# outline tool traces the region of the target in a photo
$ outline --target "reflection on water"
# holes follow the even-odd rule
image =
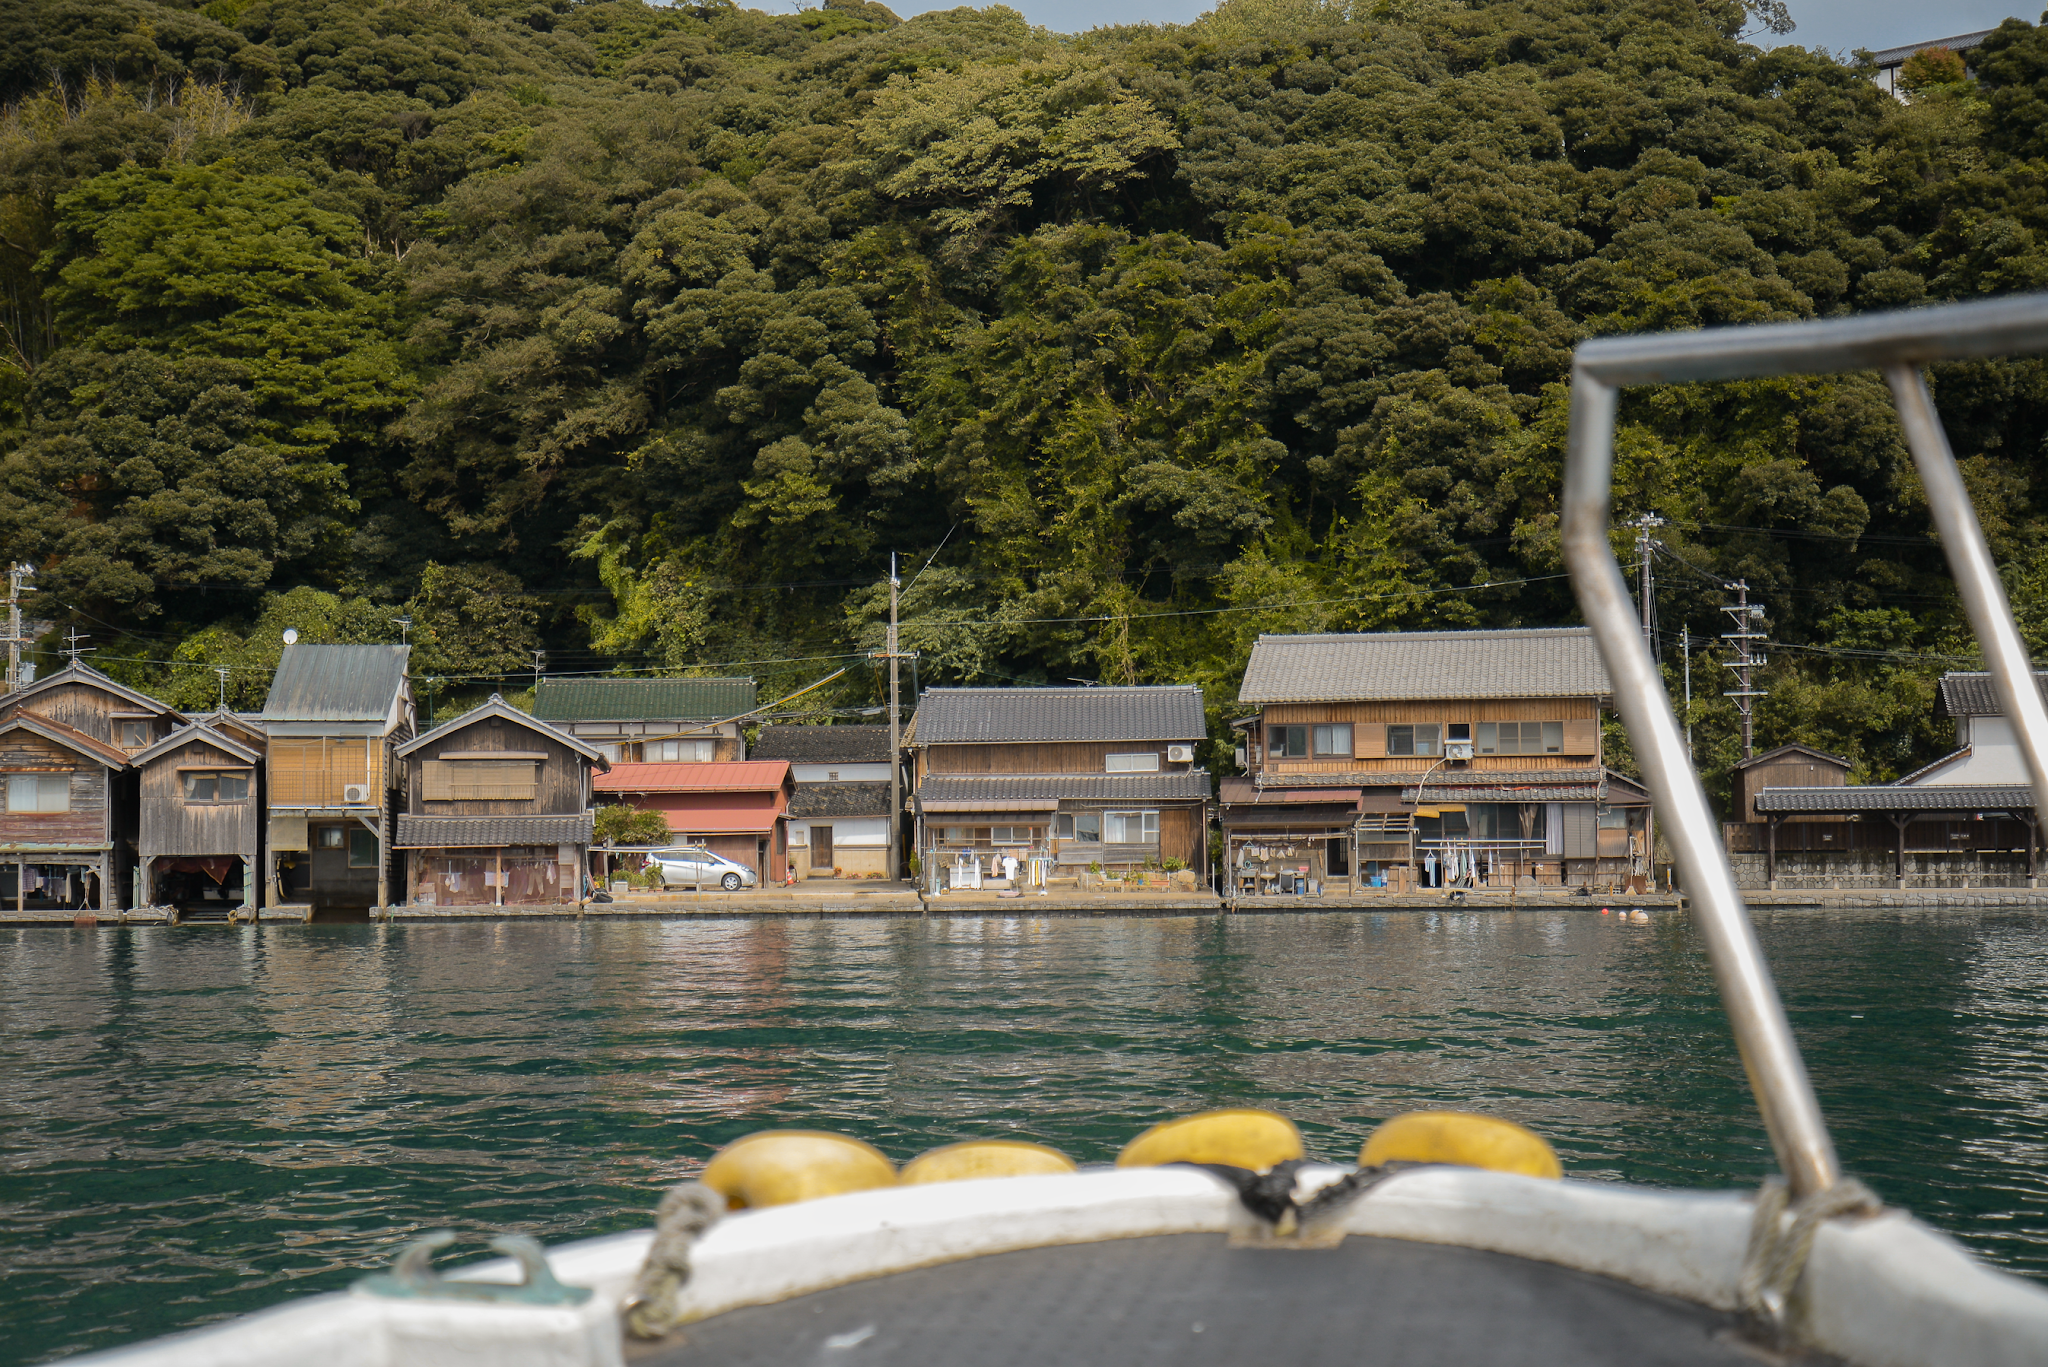
[[[1574,1175],[1680,1185],[1754,1184],[1770,1167],[1696,936],[1679,914],[1636,927],[1590,912],[1339,914],[1162,920],[798,920],[4,931],[0,948],[0,1362],[29,1362],[154,1334],[346,1283],[422,1228],[521,1228],[552,1242],[643,1225],[659,1190],[737,1134],[769,1125],[850,1129],[898,1158],[967,1135],[1028,1136],[1098,1162],[1155,1119],[1216,1104],[1269,1104],[1297,1118],[1319,1155],[1348,1160],[1380,1118],[1423,1105],[1507,1114],[1551,1136]],[[2047,993],[2048,918],[2005,913],[1800,914],[1759,924],[1847,1164],[1882,1193],[2021,1272],[2048,1275]]]

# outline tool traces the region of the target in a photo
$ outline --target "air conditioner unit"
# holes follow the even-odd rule
[[[1473,747],[1471,741],[1450,741],[1445,744],[1444,757],[1448,760],[1461,760],[1468,761],[1473,758]]]
[[[345,804],[356,805],[367,805],[370,801],[370,789],[368,784],[350,784],[343,787],[343,800]]]
[[[1193,747],[1188,745],[1169,745],[1167,753],[1168,762],[1177,763],[1187,763],[1193,761]]]

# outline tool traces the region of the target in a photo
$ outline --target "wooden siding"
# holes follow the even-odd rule
[[[1268,761],[1263,768],[1268,775],[1365,774],[1413,775],[1440,763],[1441,756],[1372,759],[1289,759]],[[1438,769],[1431,785],[1444,781],[1440,776],[1447,772],[1452,775],[1493,772],[1529,772],[1547,770],[1584,770],[1593,766],[1595,758],[1585,754],[1476,756],[1468,765],[1461,762],[1456,769]]]
[[[1795,752],[1775,760],[1734,771],[1735,793],[1743,822],[1757,822],[1763,819],[1755,810],[1755,796],[1767,787],[1840,787],[1846,784],[1846,767],[1823,762],[1805,754]],[[1846,820],[1844,815],[1814,814],[1805,819],[1838,822]]]
[[[139,711],[133,703],[86,682],[67,682],[30,697],[21,704],[23,710],[63,723],[107,744],[119,746],[118,725],[114,713]],[[158,716],[151,719],[150,744],[168,736],[178,723],[170,717]]]
[[[1600,762],[1601,740],[1598,709],[1587,699],[1559,700],[1512,700],[1485,704],[1405,703],[1270,707],[1264,710],[1262,727],[1251,738],[1253,745],[1264,749],[1265,726],[1310,725],[1326,721],[1352,725],[1352,760],[1385,763],[1353,763],[1340,758],[1269,760],[1269,770],[1306,773],[1374,770],[1410,771],[1439,757],[1387,757],[1385,725],[1421,723],[1445,727],[1453,723],[1474,724],[1491,721],[1562,721],[1561,755],[1514,755],[1474,756],[1473,769],[1581,768]]]
[[[1162,808],[1160,812],[1160,858],[1181,860],[1189,869],[1204,870],[1203,847],[1205,833],[1201,807]]]
[[[1104,774],[1108,754],[1158,754],[1161,773],[1183,771],[1192,766],[1185,763],[1168,764],[1166,743],[1006,743],[933,745],[919,755],[921,772],[931,774]]]
[[[141,773],[139,852],[143,857],[166,856],[235,855],[253,859],[257,851],[261,798],[255,767],[205,743],[195,740],[150,762]],[[250,776],[249,796],[237,802],[188,802],[183,794],[183,768],[197,765],[218,765],[221,771],[239,771]]]
[[[110,841],[108,769],[96,760],[29,733],[14,731],[0,738],[0,804],[4,804],[6,774],[27,772],[45,776],[68,773],[71,811],[63,813],[0,813],[0,845],[19,843],[91,846]]]
[[[384,741],[361,737],[282,737],[271,740],[267,753],[270,784],[269,802],[283,806],[342,806],[344,786],[368,783],[372,805],[380,805],[387,747]]]
[[[558,815],[580,813],[586,809],[584,772],[590,762],[568,746],[515,723],[496,718],[483,718],[435,739],[404,758],[407,812],[428,816]],[[427,796],[425,765],[440,762],[443,753],[473,759],[493,752],[545,753],[545,760],[524,762],[525,770],[539,769],[533,797],[519,798],[444,800]]]
[[[1452,722],[1594,719],[1599,715],[1597,700],[1590,698],[1551,698],[1478,701],[1459,700],[1270,705],[1262,710],[1265,724],[1295,724],[1325,722],[1373,723]]]

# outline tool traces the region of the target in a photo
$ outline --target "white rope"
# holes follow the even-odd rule
[[[1803,1273],[1822,1221],[1852,1214],[1873,1214],[1883,1208],[1877,1197],[1861,1182],[1847,1178],[1794,1204],[1788,1202],[1788,1190],[1782,1177],[1768,1178],[1758,1194],[1747,1249],[1738,1284],[1738,1297],[1742,1310],[1776,1334],[1782,1335],[1790,1296]]]
[[[689,1252],[696,1239],[725,1213],[728,1204],[723,1196],[699,1182],[685,1182],[666,1191],[656,1213],[656,1233],[631,1292],[622,1305],[625,1327],[632,1336],[643,1339],[661,1339],[674,1328],[679,1314],[678,1295],[690,1276]]]

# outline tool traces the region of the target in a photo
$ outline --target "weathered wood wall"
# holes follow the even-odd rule
[[[284,806],[339,806],[342,802],[345,785],[368,783],[374,805],[381,801],[388,746],[384,740],[360,737],[280,737],[271,739],[267,753],[271,803]]]
[[[1160,858],[1181,860],[1187,867],[1200,871],[1205,870],[1205,831],[1198,807],[1162,808],[1160,812]]]
[[[260,806],[254,766],[197,739],[148,763],[141,773],[139,851],[142,856],[256,855]],[[184,767],[197,765],[216,766],[213,772],[238,772],[249,776],[249,796],[236,802],[187,802],[183,789]]]
[[[1736,800],[1743,821],[1760,821],[1754,805],[1756,795],[1767,787],[1840,787],[1846,784],[1846,768],[1825,763],[1795,752],[1775,760],[1734,771],[1733,778]],[[1808,819],[1842,821],[1842,816],[1820,816]]]
[[[108,770],[99,762],[38,736],[17,730],[0,737],[0,804],[5,800],[4,780],[8,773],[32,773],[40,776],[67,775],[69,782],[71,811],[64,813],[0,813],[0,844],[26,843],[87,846],[107,843],[111,838]]]
[[[1159,772],[1183,771],[1191,765],[1167,763],[1165,742],[1078,743],[1003,743],[935,745],[920,751],[920,772],[932,774],[1105,774],[1107,755],[1153,753],[1159,757]]]
[[[500,718],[483,718],[434,740],[404,758],[407,811],[418,815],[453,816],[571,814],[584,811],[584,770],[589,762],[561,742]],[[540,764],[534,798],[515,800],[426,800],[423,766],[448,754],[478,756],[503,752],[546,754]]]
[[[133,703],[85,682],[67,682],[35,694],[24,701],[24,709],[72,727],[107,744],[120,745],[118,720],[143,720]],[[151,745],[171,733],[179,723],[169,716],[158,715],[149,718]],[[116,719],[121,712],[129,716]]]

